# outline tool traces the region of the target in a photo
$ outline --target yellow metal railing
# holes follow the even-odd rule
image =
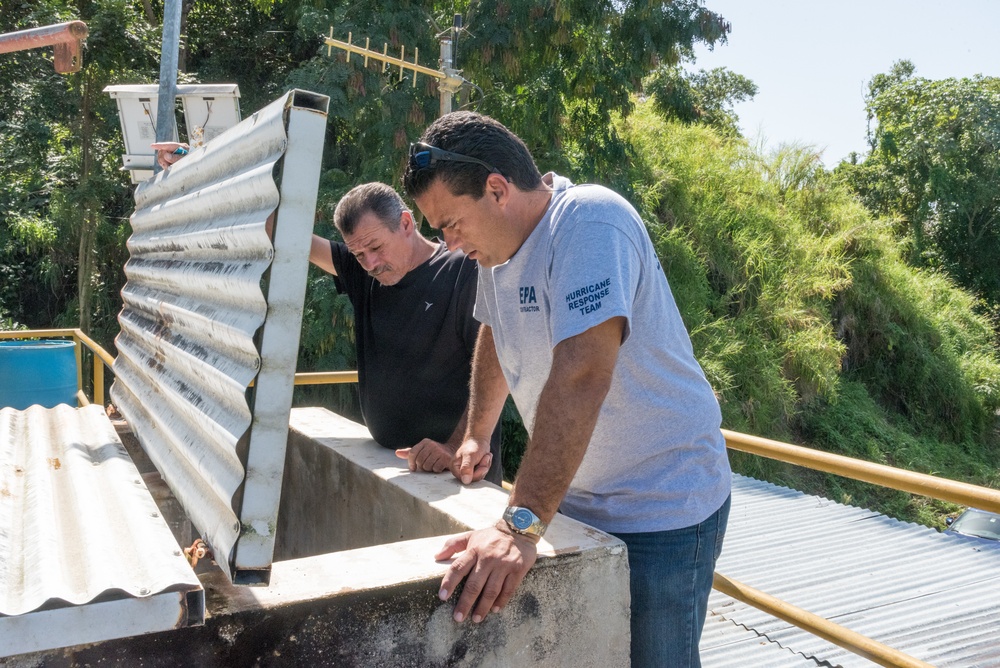
[[[925,474],[908,471],[870,462],[722,429],[728,448],[889,488],[1000,513],[1000,491]],[[721,573],[715,573],[713,585],[715,589],[803,629],[882,666],[925,667],[929,664],[835,623],[731,579]]]
[[[825,618],[797,607],[716,572],[714,575],[713,588],[731,597],[757,608],[882,666],[908,668],[934,668],[929,664],[833,622]]]
[[[729,448],[800,466],[915,494],[1000,513],[1000,491],[925,474],[914,472],[754,436],[723,430]]]
[[[741,433],[723,430],[728,448],[889,488],[1000,513],[1000,491],[925,474],[918,473]],[[713,585],[718,591],[779,618],[882,666],[914,668],[929,668],[929,664],[835,623],[716,572]],[[104,367],[112,368],[113,360],[108,353],[79,329],[54,329],[22,331],[0,331],[0,339],[27,339],[61,337],[72,337],[77,344],[78,392],[84,404],[81,360],[82,348],[86,347],[94,354],[94,403],[104,404]],[[296,372],[294,385],[309,385],[353,383],[358,381],[357,371]],[[511,485],[504,483],[504,487],[509,490]]]
[[[295,374],[294,384],[298,385],[341,384],[358,382],[358,375],[357,371],[328,371],[326,372],[300,372]]]

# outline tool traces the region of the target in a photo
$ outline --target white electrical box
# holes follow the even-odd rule
[[[159,86],[155,85],[112,85],[104,89],[117,103],[126,152],[123,156],[123,169],[130,171],[133,183],[137,184],[153,176],[155,152],[150,146],[155,140],[156,118]],[[199,147],[241,121],[239,105],[239,90],[237,84],[186,84],[176,86],[176,95],[182,102],[185,129],[192,149]],[[178,139],[175,129],[174,142]]]

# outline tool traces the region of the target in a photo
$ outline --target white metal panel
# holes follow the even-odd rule
[[[126,274],[112,396],[148,454],[227,574],[237,583],[265,584],[270,570],[313,222],[328,98],[294,90],[137,188]],[[264,226],[270,215],[275,214],[273,245]]]
[[[140,632],[160,631],[202,621],[204,606],[203,591],[101,406],[76,408],[60,405],[53,408],[31,407],[23,411],[0,409],[0,656],[122,637],[113,622],[136,606],[136,599],[157,599],[138,607],[160,610],[159,616],[146,620]]]
[[[1000,543],[938,533],[932,529],[895,520],[869,510],[849,506],[739,476],[734,476],[733,504],[719,572],[937,666],[1000,665]],[[714,592],[710,606],[713,613],[793,652],[831,665],[868,666],[872,663],[757,609]],[[760,665],[750,645],[734,645],[728,649],[730,656],[743,656],[746,666]],[[706,661],[705,666],[725,664]]]
[[[155,85],[111,85],[104,89],[117,103],[126,151],[123,157],[123,168],[131,172],[132,182],[136,184],[153,177],[154,150],[149,145],[155,141],[155,131],[159,86]],[[181,99],[189,145],[198,148],[240,122],[239,91],[237,84],[183,84],[176,87],[176,96]],[[176,127],[173,141],[177,139]]]
[[[181,98],[189,144],[193,147],[199,147],[212,140],[241,120],[239,104],[239,89],[235,84],[218,85],[178,86],[177,95]]]

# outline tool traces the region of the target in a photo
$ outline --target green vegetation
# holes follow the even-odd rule
[[[334,25],[336,36],[419,49],[424,65],[437,58],[436,36],[459,10],[470,30],[458,44],[459,67],[480,89],[462,95],[474,107],[499,119],[524,138],[543,169],[611,186],[633,200],[646,221],[704,368],[718,394],[728,428],[981,484],[1000,486],[997,410],[1000,406],[1000,362],[996,338],[997,278],[1000,106],[997,79],[923,80],[905,62],[873,80],[867,102],[873,122],[871,155],[828,172],[809,149],[790,147],[762,156],[739,138],[732,103],[754,97],[754,83],[725,69],[684,75],[677,64],[692,60],[694,45],[724,42],[729,24],[695,0],[658,3],[560,1],[551,12],[531,0],[441,2],[312,0],[184,1],[182,82],[237,82],[246,116],[294,85],[331,96],[317,232],[331,236],[330,208],[352,185],[373,179],[397,184],[409,145],[438,112],[436,89],[431,79],[382,75],[380,65],[328,54],[320,39]],[[160,0],[11,1],[0,14],[2,33],[79,18],[90,26],[82,73],[66,76],[53,73],[48,50],[0,54],[0,327],[81,326],[112,351],[132,204],[127,176],[118,169],[123,148],[115,104],[102,90],[108,84],[155,82],[158,72]],[[351,308],[326,275],[311,271],[300,350],[300,371],[355,368]],[[735,453],[738,470],[786,485],[933,524],[948,507]],[[297,389],[297,403],[322,404],[357,418],[352,386]],[[515,471],[527,437],[511,403],[505,411],[505,468]]]
[[[908,260],[915,265],[942,268],[961,285],[979,294],[994,307],[1000,305],[1000,274],[996,271],[1000,252],[1000,77],[979,77],[933,81],[916,77],[914,64],[901,60],[887,73],[873,77],[867,97],[868,118],[874,122],[868,137],[872,152],[862,161],[845,162],[836,171],[857,191],[868,208],[877,215],[895,219],[897,236],[906,241]]]
[[[739,135],[738,118],[732,108],[733,104],[750,100],[758,93],[757,85],[747,78],[721,67],[709,71],[701,70],[696,73],[686,73],[677,65],[659,67],[648,76],[643,85],[644,92],[652,97],[655,107],[666,118],[687,124],[698,123],[710,126],[728,135]]]
[[[635,194],[691,334],[698,357],[720,397],[727,428],[808,445],[864,459],[981,484],[1000,484],[996,414],[1000,404],[1000,357],[995,346],[994,323],[977,313],[977,301],[940,272],[909,266],[889,224],[874,220],[844,184],[822,168],[816,155],[807,149],[786,148],[769,157],[757,154],[740,139],[730,140],[709,128],[664,121],[648,103],[621,124],[623,135],[636,147]],[[934,512],[948,507],[741,455],[733,458],[741,471],[839,500],[875,507],[899,517],[933,523]]]

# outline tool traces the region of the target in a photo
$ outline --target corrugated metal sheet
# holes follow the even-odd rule
[[[204,606],[203,591],[102,408],[95,405],[77,409],[63,404],[50,409],[34,406],[22,411],[0,408],[0,656],[121,637],[128,626],[117,619],[124,608],[160,611],[159,615],[150,615],[136,633],[159,631],[202,621]],[[65,616],[72,624],[39,623],[39,615],[53,620]],[[67,607],[87,603],[100,599],[101,606]]]
[[[716,614],[709,614],[704,627],[700,649],[701,662],[704,667],[719,668],[815,668],[820,664],[775,643]],[[716,596],[723,596],[714,592],[710,602],[712,606],[724,606],[723,602],[716,600]]]
[[[873,512],[734,475],[733,507],[719,572],[934,665],[962,667],[1000,665],[1000,543],[943,534],[931,529],[895,520]],[[870,662],[756,609],[715,592],[709,608],[716,615],[804,657],[843,666],[872,666]],[[772,665],[747,644],[731,646],[727,661],[740,656],[746,666]],[[733,665],[727,662],[705,662],[705,666]],[[709,644],[718,645],[720,641],[709,637]]]
[[[303,91],[292,91],[137,188],[126,274],[112,398],[130,424],[144,448],[227,574],[237,583],[265,584],[269,576],[307,269],[325,127],[328,98]],[[273,244],[265,231],[265,221],[275,213]]]

